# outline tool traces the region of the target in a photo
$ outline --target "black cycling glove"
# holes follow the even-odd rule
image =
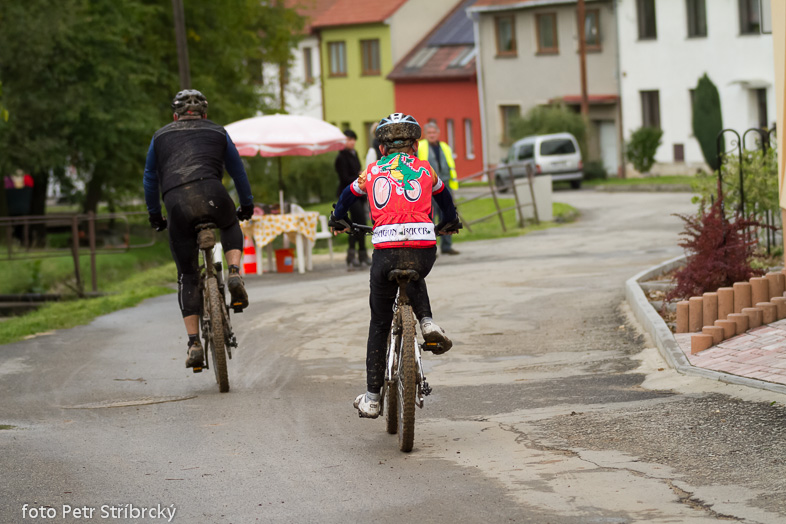
[[[331,212],[328,222],[328,226],[335,231],[342,232],[345,230],[351,230],[351,226],[350,222],[346,219],[337,219]]]
[[[149,213],[149,221],[152,228],[159,232],[164,231],[167,227],[167,219],[160,213]]]
[[[464,227],[463,226],[458,217],[454,219],[449,221],[444,220],[437,224],[436,229],[436,235],[442,235],[451,232],[457,232]]]
[[[253,215],[254,211],[254,207],[253,202],[252,204],[239,206],[236,212],[238,220],[243,221],[249,220]]]

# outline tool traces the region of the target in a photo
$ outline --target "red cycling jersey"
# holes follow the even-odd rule
[[[395,248],[399,247],[422,248],[430,247],[436,244],[434,225],[430,217],[432,209],[432,195],[444,191],[444,184],[436,175],[428,162],[404,153],[393,153],[368,166],[363,176],[352,184],[351,189],[356,196],[369,195],[368,201],[374,226],[372,241],[375,248]]]

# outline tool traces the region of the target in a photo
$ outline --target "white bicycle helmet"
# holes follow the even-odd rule
[[[413,116],[402,113],[393,113],[381,120],[377,126],[375,132],[375,136],[381,144],[394,147],[401,147],[413,142],[421,137],[421,127]]]

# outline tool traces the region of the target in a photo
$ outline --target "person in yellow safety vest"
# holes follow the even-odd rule
[[[437,173],[442,182],[452,190],[458,189],[458,182],[452,150],[448,144],[439,140],[440,134],[440,130],[436,123],[430,122],[424,125],[425,139],[418,141],[417,155],[420,160],[427,160]],[[460,253],[452,248],[452,240],[451,235],[445,235],[441,237],[441,254],[456,255]],[[438,206],[435,207],[438,213],[438,220],[442,220],[441,213]]]

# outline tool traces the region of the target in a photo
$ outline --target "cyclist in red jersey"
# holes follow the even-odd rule
[[[381,120],[375,131],[383,157],[375,163],[369,165],[359,178],[343,191],[330,217],[329,223],[335,234],[350,230],[347,214],[349,208],[357,199],[367,195],[373,224],[372,242],[374,249],[370,274],[370,297],[371,317],[367,347],[367,392],[358,396],[354,404],[362,417],[377,418],[380,411],[380,392],[383,384],[387,336],[391,325],[398,284],[388,279],[389,272],[394,269],[411,269],[417,271],[421,278],[410,283],[407,292],[420,325],[424,341],[440,343],[443,353],[452,347],[452,343],[443,330],[433,320],[425,279],[436,261],[436,234],[455,234],[462,227],[449,191],[428,162],[417,159],[417,141],[421,135],[421,127],[413,117],[400,113],[394,113]],[[444,220],[435,227],[432,220],[432,196],[443,212]]]

